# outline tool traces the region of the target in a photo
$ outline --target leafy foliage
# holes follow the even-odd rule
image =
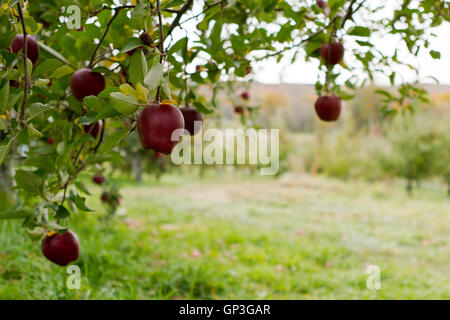
[[[0,51],[2,66],[0,74],[0,163],[11,162],[16,168],[15,179],[17,195],[15,208],[6,208],[0,218],[26,218],[24,226],[33,231],[33,238],[53,229],[60,230],[71,213],[90,210],[85,205],[86,189],[77,179],[79,173],[109,163],[117,166],[124,162],[119,150],[135,129],[137,112],[147,103],[164,100],[177,104],[192,105],[205,114],[213,113],[217,105],[214,94],[211,100],[206,99],[198,88],[204,85],[212,87],[215,93],[224,83],[251,79],[251,63],[273,57],[295,61],[303,51],[307,59],[318,59],[321,45],[338,39],[356,49],[349,53],[359,64],[352,67],[343,63],[334,67],[321,65],[326,79],[316,84],[318,92],[333,92],[348,100],[357,88],[373,78],[376,73],[383,73],[394,83],[397,78],[391,67],[400,63],[396,52],[389,54],[374,46],[371,40],[375,35],[386,34],[396,35],[414,56],[421,50],[429,50],[431,57],[438,59],[440,54],[429,47],[432,28],[449,19],[445,1],[403,1],[402,7],[391,16],[376,14],[386,10],[383,3],[373,8],[373,2],[329,0],[329,10],[324,11],[309,1],[230,1],[224,0],[214,1],[124,1],[119,5],[113,0],[46,0],[25,2],[8,0],[0,8]],[[87,66],[106,77],[106,89],[96,96],[87,96],[80,102],[71,94],[70,83],[72,72]],[[410,108],[412,99],[427,100],[426,93],[411,84],[401,84],[397,97],[387,92],[380,92],[386,99],[385,114],[395,113],[398,108],[392,108],[392,101],[404,108]],[[25,32],[38,40],[40,51],[39,61],[34,65],[25,56],[25,49],[15,53],[9,49],[16,35]],[[103,120],[99,136],[93,135],[93,126]],[[365,77],[358,79],[355,75],[358,69],[364,70]],[[343,70],[350,71],[351,77],[343,80]],[[118,198],[118,190],[106,191]],[[337,83],[346,83],[346,89]]]

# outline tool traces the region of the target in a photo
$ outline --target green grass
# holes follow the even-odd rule
[[[39,243],[31,243],[16,221],[0,222],[0,299],[383,299],[450,298],[450,214],[450,205],[445,190],[424,186],[409,199],[401,182],[370,184],[354,181],[346,182],[311,176],[285,176],[278,180],[222,174],[213,177],[210,172],[202,181],[193,176],[166,176],[159,182],[150,182],[137,186],[122,180],[125,213],[105,221],[105,211],[97,200],[100,190],[92,187],[96,194],[87,202],[98,211],[71,217],[70,225],[80,238],[81,256],[77,263],[81,268],[83,279],[81,291],[66,289],[67,270],[52,264],[41,256]],[[369,263],[381,267],[381,290],[367,290],[365,268]]]

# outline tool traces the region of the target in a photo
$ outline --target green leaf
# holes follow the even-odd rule
[[[440,59],[441,57],[441,53],[438,51],[431,50],[430,53],[431,57],[434,59]]]
[[[59,60],[63,62],[68,65],[70,65],[70,62],[69,62],[58,52],[52,48],[46,45],[41,42],[38,42],[39,46],[45,51]]]
[[[130,81],[134,86],[139,82],[143,83],[145,75],[147,74],[147,63],[144,55],[143,50],[139,49],[133,54],[130,60],[130,64],[128,72]]]
[[[0,118],[0,131],[2,130],[6,130],[4,131],[8,130],[8,123],[6,119]]]
[[[64,219],[70,216],[70,212],[64,207],[65,206],[59,205],[57,210],[55,214],[55,217],[59,219]]]
[[[25,209],[20,209],[18,210],[8,210],[0,212],[0,219],[23,219],[33,215],[33,212],[29,210]]]
[[[125,95],[123,93],[119,92],[112,92],[110,95],[110,100],[111,104],[116,111],[122,114],[127,115],[134,113],[137,110],[138,106],[136,100],[133,96]]]
[[[50,78],[55,78],[57,79],[67,75],[73,73],[73,69],[70,67],[66,65],[63,65],[55,70],[49,77]]]
[[[121,52],[124,53],[128,52],[134,49],[144,45],[140,39],[138,38],[133,38],[135,37],[131,38],[130,38],[122,48]]]
[[[168,100],[172,100],[170,85],[170,82],[169,77],[165,77],[162,84],[162,90],[165,96]]]
[[[71,195],[71,197],[69,199],[75,204],[78,209],[84,211],[91,212],[93,211],[91,208],[87,207],[85,203],[86,199],[78,195]]]
[[[30,137],[42,138],[43,136],[43,134],[36,129],[33,125],[34,124],[28,123],[30,124],[26,124],[27,128],[28,134]]]
[[[0,90],[0,114],[3,114],[8,105],[9,95],[9,91],[10,87],[9,85],[9,81],[5,81],[5,82],[4,86]]]
[[[163,79],[163,65],[159,63],[152,67],[152,68],[148,73],[145,78],[144,82],[151,91],[155,90],[161,83]]]
[[[107,101],[101,99],[95,96],[88,96],[83,99],[83,103],[87,106],[90,111],[98,111],[102,109],[106,105]]]
[[[204,114],[210,114],[214,111],[210,109],[209,109],[205,106],[200,101],[196,101],[195,100],[194,105],[197,109],[199,111]]]
[[[57,68],[61,67],[62,63],[60,60],[54,59],[48,59],[38,65],[34,71],[33,75],[36,76],[47,72],[56,70]]]
[[[26,230],[27,234],[30,238],[32,241],[36,241],[42,239],[47,232],[48,232],[45,228],[39,227],[35,227],[34,229],[30,230]]]
[[[0,144],[0,164],[7,160],[6,159],[11,149],[13,144],[15,141],[17,137],[17,133],[15,133],[11,139],[8,142]]]
[[[360,26],[356,26],[352,28],[351,28],[348,33],[350,35],[362,37],[370,37],[371,33],[371,31],[369,28]]]
[[[40,120],[44,120],[43,117],[41,117],[45,112],[50,110],[53,108],[49,106],[41,103],[32,103],[27,109],[28,117],[28,121],[29,121],[35,118],[39,117]]]
[[[100,154],[105,153],[111,150],[115,147],[128,135],[130,131],[130,127],[125,127],[115,133],[107,138],[103,143],[100,148],[99,151]]]
[[[13,30],[11,30],[6,32],[0,33],[0,48],[5,49],[9,48],[13,41],[16,35],[16,32]]]
[[[15,179],[17,184],[17,187],[22,189],[31,193],[34,193],[40,195],[45,198],[43,192],[43,186],[42,181],[40,177],[33,173],[28,171],[18,170],[15,175]]]

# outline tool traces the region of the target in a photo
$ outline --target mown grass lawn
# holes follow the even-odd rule
[[[370,184],[356,181],[343,182],[320,177],[288,175],[278,180],[238,175],[220,174],[199,180],[197,176],[166,176],[159,182],[149,182],[138,186],[123,181],[123,208],[127,211],[109,220],[105,218],[105,211],[97,200],[100,190],[92,187],[95,194],[88,202],[97,211],[72,217],[69,225],[80,237],[81,256],[77,263],[81,268],[83,279],[81,291],[66,289],[66,269],[53,265],[41,256],[39,243],[32,243],[25,235],[17,221],[0,222],[0,299],[288,299],[377,299],[450,298],[450,203],[444,188],[423,187],[410,199],[400,182]],[[366,267],[371,264],[381,267],[381,290],[368,290]]]

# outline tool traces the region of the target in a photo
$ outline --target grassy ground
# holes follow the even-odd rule
[[[66,289],[66,270],[50,263],[41,256],[38,243],[31,243],[15,221],[0,222],[0,298],[5,299],[175,299],[196,298],[219,299],[377,299],[450,298],[450,203],[444,189],[421,188],[412,199],[405,194],[404,186],[397,182],[374,184],[358,182],[345,182],[310,176],[285,176],[278,180],[227,175],[199,179],[195,177],[165,176],[161,182],[151,182],[137,186],[125,182],[123,191],[125,212],[109,221],[104,219],[105,214],[100,204],[93,197],[88,203],[99,211],[72,217],[71,227],[79,236],[82,248],[81,257],[77,263],[81,267],[83,279],[81,291]],[[381,290],[369,290],[366,286],[366,267],[371,264],[381,267]]]

